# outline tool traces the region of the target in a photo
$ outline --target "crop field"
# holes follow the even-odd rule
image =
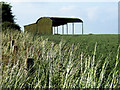
[[[120,54],[120,46],[118,42],[118,35],[102,35],[98,34],[88,35],[44,35],[34,35],[30,33],[24,33],[16,31],[12,32],[9,30],[7,30],[2,32],[2,61],[1,65],[2,71],[2,80],[1,84],[2,88],[120,88],[120,58],[119,60]]]

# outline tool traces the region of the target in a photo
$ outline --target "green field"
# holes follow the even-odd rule
[[[29,33],[21,33],[16,31],[12,32],[8,31],[2,33],[2,53],[3,65],[2,63],[3,71],[2,87],[5,88],[24,88],[28,87],[28,88],[32,87],[33,88],[102,88],[116,88],[120,87],[119,79],[120,77],[120,72],[119,51],[120,47],[118,41],[118,35],[102,35],[98,34],[88,35],[39,35],[33,35]],[[25,61],[30,58],[35,61],[34,62],[33,66],[27,70],[25,69],[27,65]],[[17,46],[18,50],[14,51],[14,46]],[[13,40],[15,42],[13,46],[11,44]]]
[[[84,54],[92,56],[94,53],[95,44],[97,43],[96,52],[96,60],[100,60],[98,59],[102,56],[104,58],[106,58],[106,56],[110,56],[109,57],[111,61],[109,62],[113,63],[114,63],[114,62],[116,58],[118,47],[119,46],[118,39],[118,35],[105,34],[107,35],[101,34],[102,35],[98,34],[99,35],[95,34],[97,35],[55,35],[47,36],[43,36],[44,39],[48,38],[48,42],[49,41],[59,44],[61,40],[65,42],[67,44],[65,45],[69,47],[73,44],[77,47],[76,54],[77,56],[80,55],[81,52],[86,53]]]

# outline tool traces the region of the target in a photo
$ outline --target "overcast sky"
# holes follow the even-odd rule
[[[88,2],[88,0],[85,0],[83,3],[81,0],[76,2],[73,2],[73,0],[61,2],[56,2],[52,1],[52,2],[49,0],[45,0],[44,2],[36,0],[34,2],[29,0],[25,2],[25,0],[7,0],[8,1],[6,2],[11,2],[13,14],[15,15],[16,20],[17,24],[19,24],[24,30],[23,26],[28,24],[35,23],[39,18],[44,16],[57,17],[76,17],[82,19],[84,22],[84,33],[86,34],[90,33],[97,34],[117,34],[118,32],[118,4],[117,0],[109,0],[112,2],[107,2],[107,0],[100,2],[101,0],[96,1],[98,2],[93,2],[96,0],[91,0],[91,2]],[[81,25],[80,23],[76,23],[75,26],[75,32],[76,34],[80,34],[81,32]],[[69,33],[73,32],[71,30],[71,24],[69,24]],[[61,33],[61,27],[59,27],[59,33]],[[5,0],[3,0],[3,1],[7,1]],[[48,2],[49,1],[51,2]]]

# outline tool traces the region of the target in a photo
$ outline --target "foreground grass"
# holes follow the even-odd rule
[[[7,31],[8,32],[3,32],[2,36],[3,36],[2,48],[3,48],[2,52],[3,58],[3,63],[1,64],[3,76],[1,84],[3,88],[116,88],[120,87],[119,81],[120,75],[119,71],[120,73],[119,64],[120,66],[119,57],[119,52],[120,46],[116,45],[114,46],[118,48],[113,50],[114,51],[109,52],[106,54],[102,53],[99,48],[100,48],[99,41],[97,41],[93,43],[86,46],[92,45],[92,48],[89,49],[93,51],[92,52],[88,52],[89,48],[84,47],[80,46],[87,43],[83,37],[82,43],[68,43],[63,39],[59,41],[61,42],[57,42],[50,40],[51,38],[46,39],[44,36],[40,37],[41,36],[34,36],[28,33],[22,34],[24,33],[13,32],[15,33],[11,32]],[[26,65],[25,60],[27,59],[30,58],[34,59],[34,62],[32,67],[28,70],[26,70]],[[13,52],[13,46],[11,46],[11,41],[13,40],[15,41],[14,46],[18,46],[18,52]],[[105,43],[107,42],[103,42],[103,44]],[[83,49],[80,48],[82,47]]]

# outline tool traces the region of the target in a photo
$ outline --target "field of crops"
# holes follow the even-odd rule
[[[118,41],[118,35],[74,35],[76,36],[68,35],[48,35],[50,36],[45,35],[41,36],[42,35],[35,35],[28,33],[24,33],[16,31],[12,32],[11,33],[10,30],[2,32],[2,61],[3,61],[1,65],[2,69],[2,82],[1,84],[3,88],[119,88],[120,86],[120,66],[119,57],[120,53],[119,51],[120,47]]]

